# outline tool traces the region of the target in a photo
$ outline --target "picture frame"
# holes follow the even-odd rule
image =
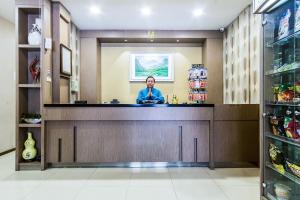
[[[67,76],[72,76],[72,50],[66,46],[62,44],[60,44],[60,70],[62,75]]]
[[[135,54],[130,54],[130,81],[133,82],[143,82],[149,76],[153,76],[156,80],[158,82],[173,82],[174,80],[174,67],[173,54],[159,53],[133,53]]]

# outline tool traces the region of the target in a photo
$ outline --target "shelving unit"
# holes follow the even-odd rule
[[[299,28],[295,29],[295,22],[297,19],[296,12],[300,10],[300,0],[288,0],[288,1],[264,15],[263,36],[264,51],[262,80],[263,84],[263,94],[262,105],[263,113],[261,135],[262,142],[261,151],[262,180],[261,187],[263,197],[270,200],[277,199],[274,185],[278,183],[290,188],[290,200],[295,200],[300,199],[300,178],[293,174],[287,165],[285,160],[290,160],[294,163],[300,166],[300,113],[300,90],[299,86],[300,82],[300,33]],[[284,173],[277,169],[277,166],[284,168]],[[288,25],[284,27],[282,21],[287,20]]]
[[[41,113],[41,101],[42,103],[41,87],[41,83],[34,83],[28,68],[29,65],[36,56],[40,61],[40,66],[42,70],[42,49],[41,45],[31,45],[27,43],[28,34],[36,18],[41,18],[41,6],[39,5],[30,6],[26,5],[17,5],[16,8],[17,15],[16,20],[16,29],[18,34],[17,39],[18,42],[17,47],[17,84],[17,122],[16,143],[17,147],[16,156],[16,170],[42,170],[41,161],[41,131],[43,124],[26,124],[21,121],[21,115],[28,113]],[[27,132],[32,132],[34,140],[36,141],[36,147],[38,151],[38,157],[33,161],[25,161],[22,157],[22,153],[24,149],[24,143],[27,138]]]
[[[276,169],[270,162],[266,162],[266,166],[279,174],[298,184],[300,185],[300,178],[299,178],[292,174],[288,172],[286,172],[283,174]]]
[[[267,197],[271,200],[277,200],[277,198],[272,195],[273,194],[267,193]]]
[[[51,51],[46,51],[43,42],[45,37],[51,37],[52,32],[50,28],[51,24],[51,2],[47,0],[31,1],[25,0],[17,0],[16,3],[16,23],[15,23],[17,35],[17,42],[16,47],[17,51],[16,56],[17,63],[16,84],[16,159],[16,170],[41,170],[45,169],[44,146],[45,137],[44,134],[43,107],[45,101],[45,97],[49,96],[46,92],[50,93],[51,86],[45,82],[47,70],[45,70],[51,66],[50,60],[52,56]],[[31,161],[27,161],[22,158],[22,153],[24,149],[24,142],[26,141],[28,132],[31,132],[36,143],[35,147],[37,150],[37,155],[35,159]],[[28,35],[37,18],[41,19],[42,24],[41,25],[42,32],[41,33],[42,39],[40,45],[31,45],[28,41]],[[36,113],[42,115],[42,122],[39,124],[28,124],[22,121],[21,118],[22,114],[26,114],[28,113]],[[40,75],[39,81],[34,81],[30,72],[29,67],[30,63],[36,58],[39,59]]]
[[[267,137],[275,140],[279,140],[280,141],[288,144],[293,145],[300,148],[300,142],[295,141],[295,140],[280,136],[276,136],[271,133],[267,133],[266,136]]]

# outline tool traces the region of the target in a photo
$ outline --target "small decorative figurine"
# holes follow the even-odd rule
[[[32,62],[31,62],[29,66],[29,70],[30,72],[34,83],[38,83],[39,82],[40,74],[40,67],[39,65],[40,61],[36,56]]]

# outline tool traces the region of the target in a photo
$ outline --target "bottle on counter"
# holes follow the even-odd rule
[[[178,104],[178,99],[176,95],[173,95],[172,100],[172,104]]]

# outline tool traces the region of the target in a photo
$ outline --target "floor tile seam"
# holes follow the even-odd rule
[[[170,177],[171,182],[173,191],[175,194],[176,199],[179,200],[180,200],[180,199],[176,191],[173,179],[171,175],[171,173],[169,169],[171,168],[168,168],[168,170]]]
[[[213,182],[215,183],[217,187],[221,190],[224,195],[225,195],[226,199],[231,200],[230,196],[228,196],[226,192],[222,187],[223,186],[219,185],[217,181],[212,177]]]

